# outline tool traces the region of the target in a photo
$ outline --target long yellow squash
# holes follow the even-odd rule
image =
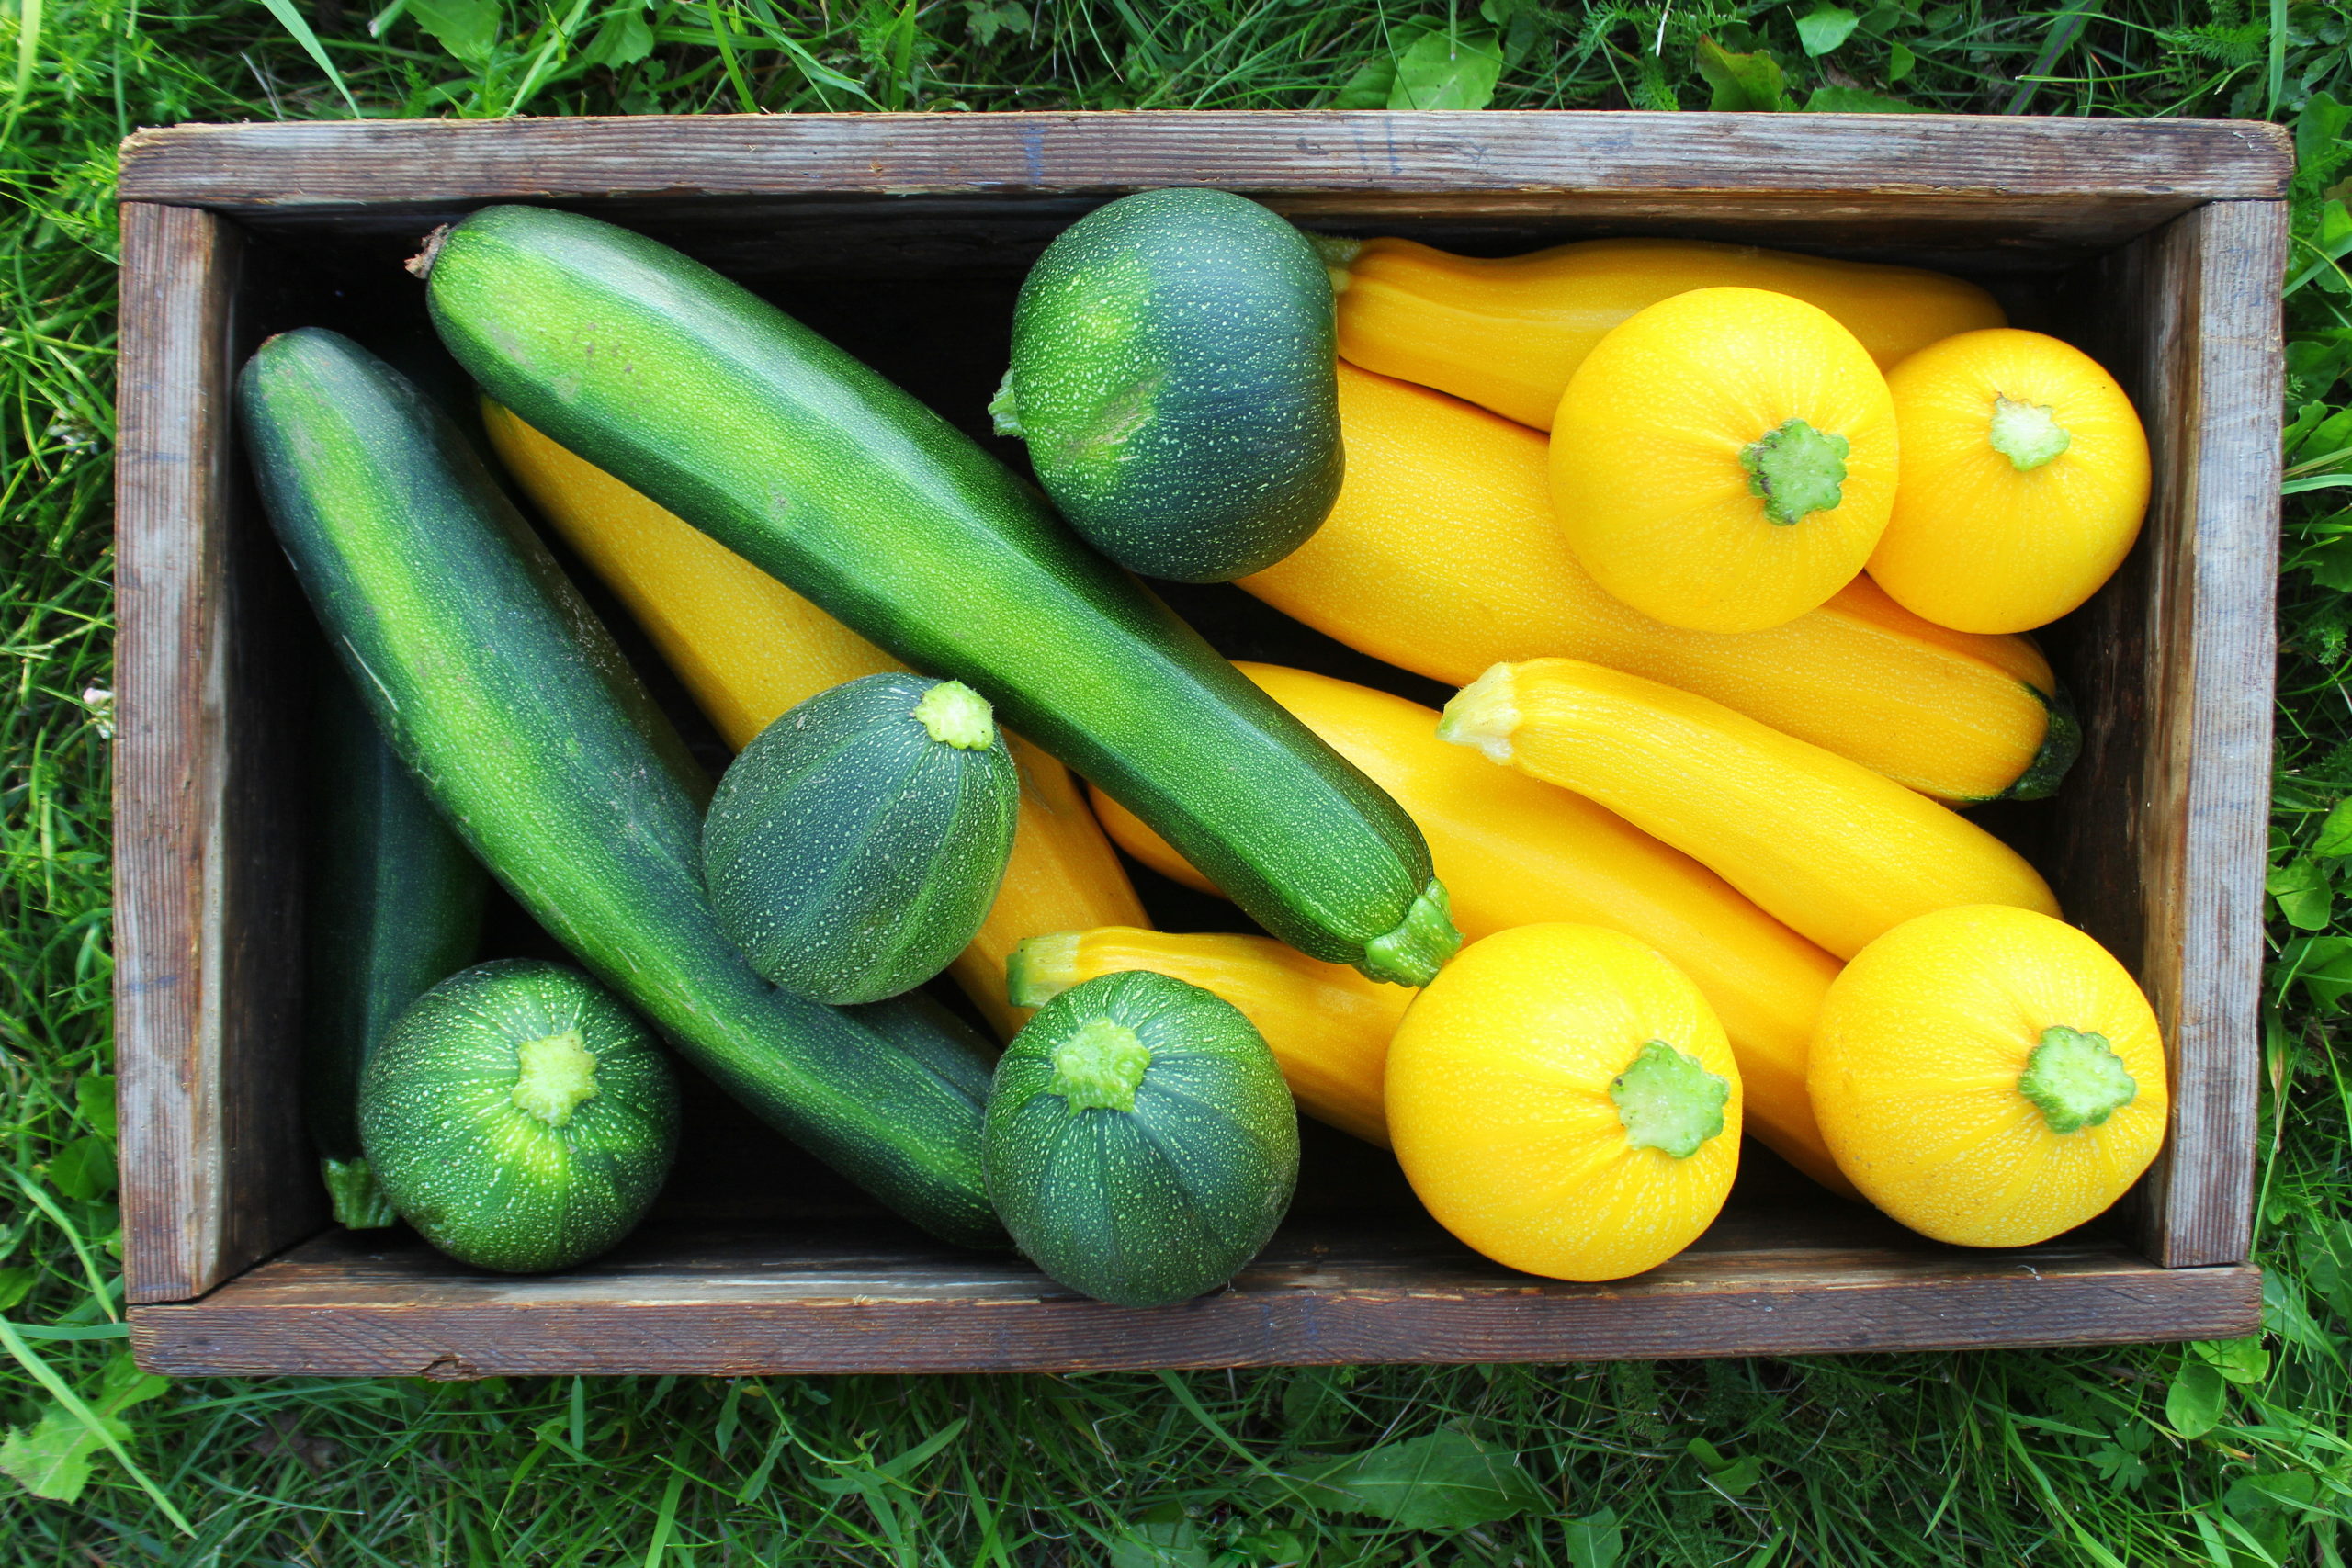
[[[904,666],[757,568],[494,404],[484,403],[484,419],[492,445],[511,473],[567,543],[625,604],[729,746],[740,750],[779,715],[818,692],[865,675]],[[950,974],[1007,1039],[1029,1016],[1006,1001],[1004,966],[1021,940],[1030,935],[1101,925],[1148,925],[1148,918],[1068,768],[1008,731],[1022,785],[1015,842],[996,904]]]
[[[1816,1130],[1804,1084],[1809,1043],[1819,1006],[1838,969],[1837,960],[1769,916],[1708,869],[1580,796],[1494,767],[1476,754],[1438,739],[1438,713],[1406,699],[1328,677],[1277,666],[1242,663],[1242,671],[1399,802],[1424,832],[1465,941],[1520,926],[1563,921],[1603,926],[1635,938],[1665,954],[1695,983],[1723,1021],[1747,1085],[1749,1129],[1809,1176],[1841,1192],[1851,1193]],[[1103,825],[1120,845],[1148,865],[1206,891],[1216,891],[1139,820],[1097,795]]]
[[[2043,880],[2014,850],[1956,813],[1829,751],[1786,736],[1703,697],[1591,663],[1551,658],[1497,666],[1450,701],[1438,734],[1492,761],[1589,798],[1702,863],[1767,911],[1832,953],[1848,959],[1894,926],[1919,915],[1958,905],[1997,903],[2057,916],[2057,903]]]
[[[1320,962],[1268,937],[1233,933],[1166,933],[1128,927],[1111,927],[1033,937],[1021,943],[1007,972],[1012,999],[1033,1009],[1077,984],[1108,973],[1146,968],[1204,987],[1240,1010],[1264,1038],[1302,1110],[1332,1126],[1385,1148],[1389,1142],[1383,1105],[1383,1078],[1388,1042],[1417,991],[1369,980],[1351,967]]]
[[[1920,269],[1826,259],[1736,245],[1684,240],[1612,239],[1580,242],[1504,259],[1461,256],[1394,237],[1362,242],[1320,241],[1337,288],[1340,355],[1360,367],[1451,392],[1528,426],[1549,430],[1564,388],[1592,346],[1620,321],[1665,299],[1707,287],[1744,287],[1792,296],[1826,310],[1857,337],[1883,371],[1919,348],[1954,333],[2007,324],[2000,305],[1979,286]]]
[[[2052,723],[2051,668],[2027,638],[1956,633],[1918,620],[1861,578],[1817,609],[1769,630],[1732,634],[1683,631],[1647,617],[1607,593],[1577,562],[1554,516],[1544,437],[1446,395],[1341,365],[1338,382],[1348,468],[1338,503],[1319,530],[1282,563],[1239,581],[1263,602],[1356,649],[1447,684],[1461,686],[1495,663],[1556,655],[1590,660],[1695,692],[1940,799],[2033,798],[2055,789],[2080,742],[2071,718]]]

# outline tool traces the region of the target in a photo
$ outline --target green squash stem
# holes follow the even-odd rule
[[[1741,454],[1741,465],[1749,476],[1749,491],[1764,500],[1766,519],[1775,525],[1792,525],[1815,511],[1833,510],[1840,504],[1849,444],[1844,436],[1819,432],[1801,419],[1792,418],[1747,446]]]
[[[1675,1158],[1687,1158],[1725,1128],[1723,1111],[1731,1089],[1726,1078],[1710,1072],[1694,1057],[1682,1053],[1662,1039],[1653,1039],[1643,1045],[1624,1070],[1610,1085],[1610,1093],[1632,1148],[1657,1148]]]
[[[2104,1123],[2114,1111],[2131,1103],[2138,1092],[2136,1082],[2103,1034],[2060,1026],[2045,1029],[2018,1081],[2018,1090],[2039,1109],[2052,1132],[2062,1135]]]

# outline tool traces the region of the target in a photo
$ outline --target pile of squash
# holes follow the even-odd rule
[[[495,1268],[560,1268],[612,1246],[650,1202],[677,1136],[674,1095],[639,1019],[760,1115],[942,1236],[1015,1245],[1064,1284],[1130,1306],[1177,1302],[1231,1278],[1280,1223],[1299,1159],[1294,1108],[1394,1153],[1433,1217],[1498,1262],[1562,1280],[1614,1280],[1671,1258],[1722,1210],[1748,1132],[1825,1188],[1953,1244],[2031,1244],[2095,1218],[2154,1159],[2167,1121],[2163,1043],[2146,999],[2023,859],[1958,808],[2055,791],[2080,738],[2031,631],[2083,604],[2131,549],[2149,494],[2146,439],[2122,389],[2078,349],[2008,325],[1983,289],[1937,274],[1698,242],[1607,240],[1487,261],[1397,240],[1310,240],[1252,202],[1190,189],[1113,201],[1057,239],[1023,286],[997,428],[1025,439],[1043,499],[918,404],[764,302],[654,243],[582,217],[492,208],[436,239],[417,263],[444,344],[481,386],[487,443],[548,528],[630,613],[738,758],[711,799],[553,561],[390,367],[325,333],[272,339],[245,375],[243,413],[273,519],[385,739],[452,833],[591,972],[418,958],[327,1022],[311,1114],[347,1219],[360,1224],[365,1156],[396,1209],[447,1250]],[[1318,672],[1222,660],[1121,569],[1186,582],[1227,582],[1359,652],[1459,689],[1443,711]],[[1238,907],[1268,934],[1156,931],[1112,849]],[[564,1246],[514,1233],[530,1163],[605,1195]],[[1009,1045],[998,1062],[914,988],[944,973]],[[560,727],[493,710],[542,690]],[[453,1105],[498,1137],[450,1147]],[[498,1163],[506,1185],[447,1179],[472,1160]]]

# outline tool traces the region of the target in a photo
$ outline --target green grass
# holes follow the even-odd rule
[[[2346,174],[2329,104],[2350,97],[2342,8],[2302,3],[1885,4],[1537,6],[1523,0],[1099,0],[1098,4],[807,0],[401,0],[378,19],[333,0],[18,0],[0,26],[3,321],[0,324],[0,1426],[23,1429],[0,1460],[90,1471],[75,1502],[39,1501],[0,1482],[6,1564],[940,1564],[2091,1563],[2336,1564],[2352,1482],[2352,1204],[2343,1008],[2352,992],[2352,908],[2338,893],[2352,844],[2352,494],[2325,484],[2290,499],[2273,920],[2258,1250],[2271,1280],[2266,1336],[2245,1344],[2069,1352],[1611,1366],[1035,1377],[346,1382],[136,1380],[122,1363],[111,1148],[107,777],[113,142],[133,126],[189,118],[868,107],[1262,107],[1403,104],[1566,107],[1911,104],[1985,112],[2270,115],[2303,130],[2293,326],[2298,480],[2325,479],[2352,465],[2352,292],[2324,252],[2344,245],[2323,191]],[[1335,1458],[1430,1436],[1464,1483],[1395,1520],[1373,1462],[1319,1487],[1289,1480]]]

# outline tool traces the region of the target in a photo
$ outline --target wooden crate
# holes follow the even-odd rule
[[[133,136],[123,157],[117,984],[125,1237],[133,1340],[142,1365],[175,1373],[490,1373],[925,1371],[1602,1358],[2000,1346],[2239,1336],[2256,1325],[2260,1276],[2247,1264],[2257,1069],[2256,1015],[2269,744],[2286,140],[2269,125],[1898,117],[1489,113],[876,116],[183,127]],[[491,200],[555,201],[639,227],[743,277],[978,431],[1017,278],[1052,232],[1110,195],[1166,185],[1223,186],[1331,232],[1397,232],[1490,253],[1613,232],[1726,237],[1940,266],[1985,281],[2020,322],[2079,341],[2117,371],[2148,418],[2157,477],[2146,534],[2118,580],[2046,638],[2084,713],[2088,750],[2057,803],[1988,815],[2044,867],[2071,913],[2136,970],[2156,1003],[2173,1055],[2175,1117],[2164,1156],[2117,1217],[2038,1248],[1975,1252],[1936,1246],[1806,1188],[1754,1146],[1731,1209],[1698,1247],[1650,1275],[1599,1287],[1534,1280],[1476,1259],[1419,1217],[1390,1164],[1340,1138],[1311,1138],[1300,1203],[1270,1250],[1227,1292],[1170,1310],[1130,1312],[1072,1297],[1014,1259],[944,1248],[895,1224],[707,1094],[689,1157],[646,1229],[610,1258],[556,1279],[496,1278],[451,1264],[401,1234],[330,1229],[295,1110],[293,822],[302,803],[292,681],[318,647],[240,468],[228,417],[232,372],[263,333],[311,321],[341,327],[428,377],[435,367],[415,285],[396,265],[429,227]],[[1362,678],[1364,667],[1223,589],[1179,599],[1230,650],[1272,651]]]

